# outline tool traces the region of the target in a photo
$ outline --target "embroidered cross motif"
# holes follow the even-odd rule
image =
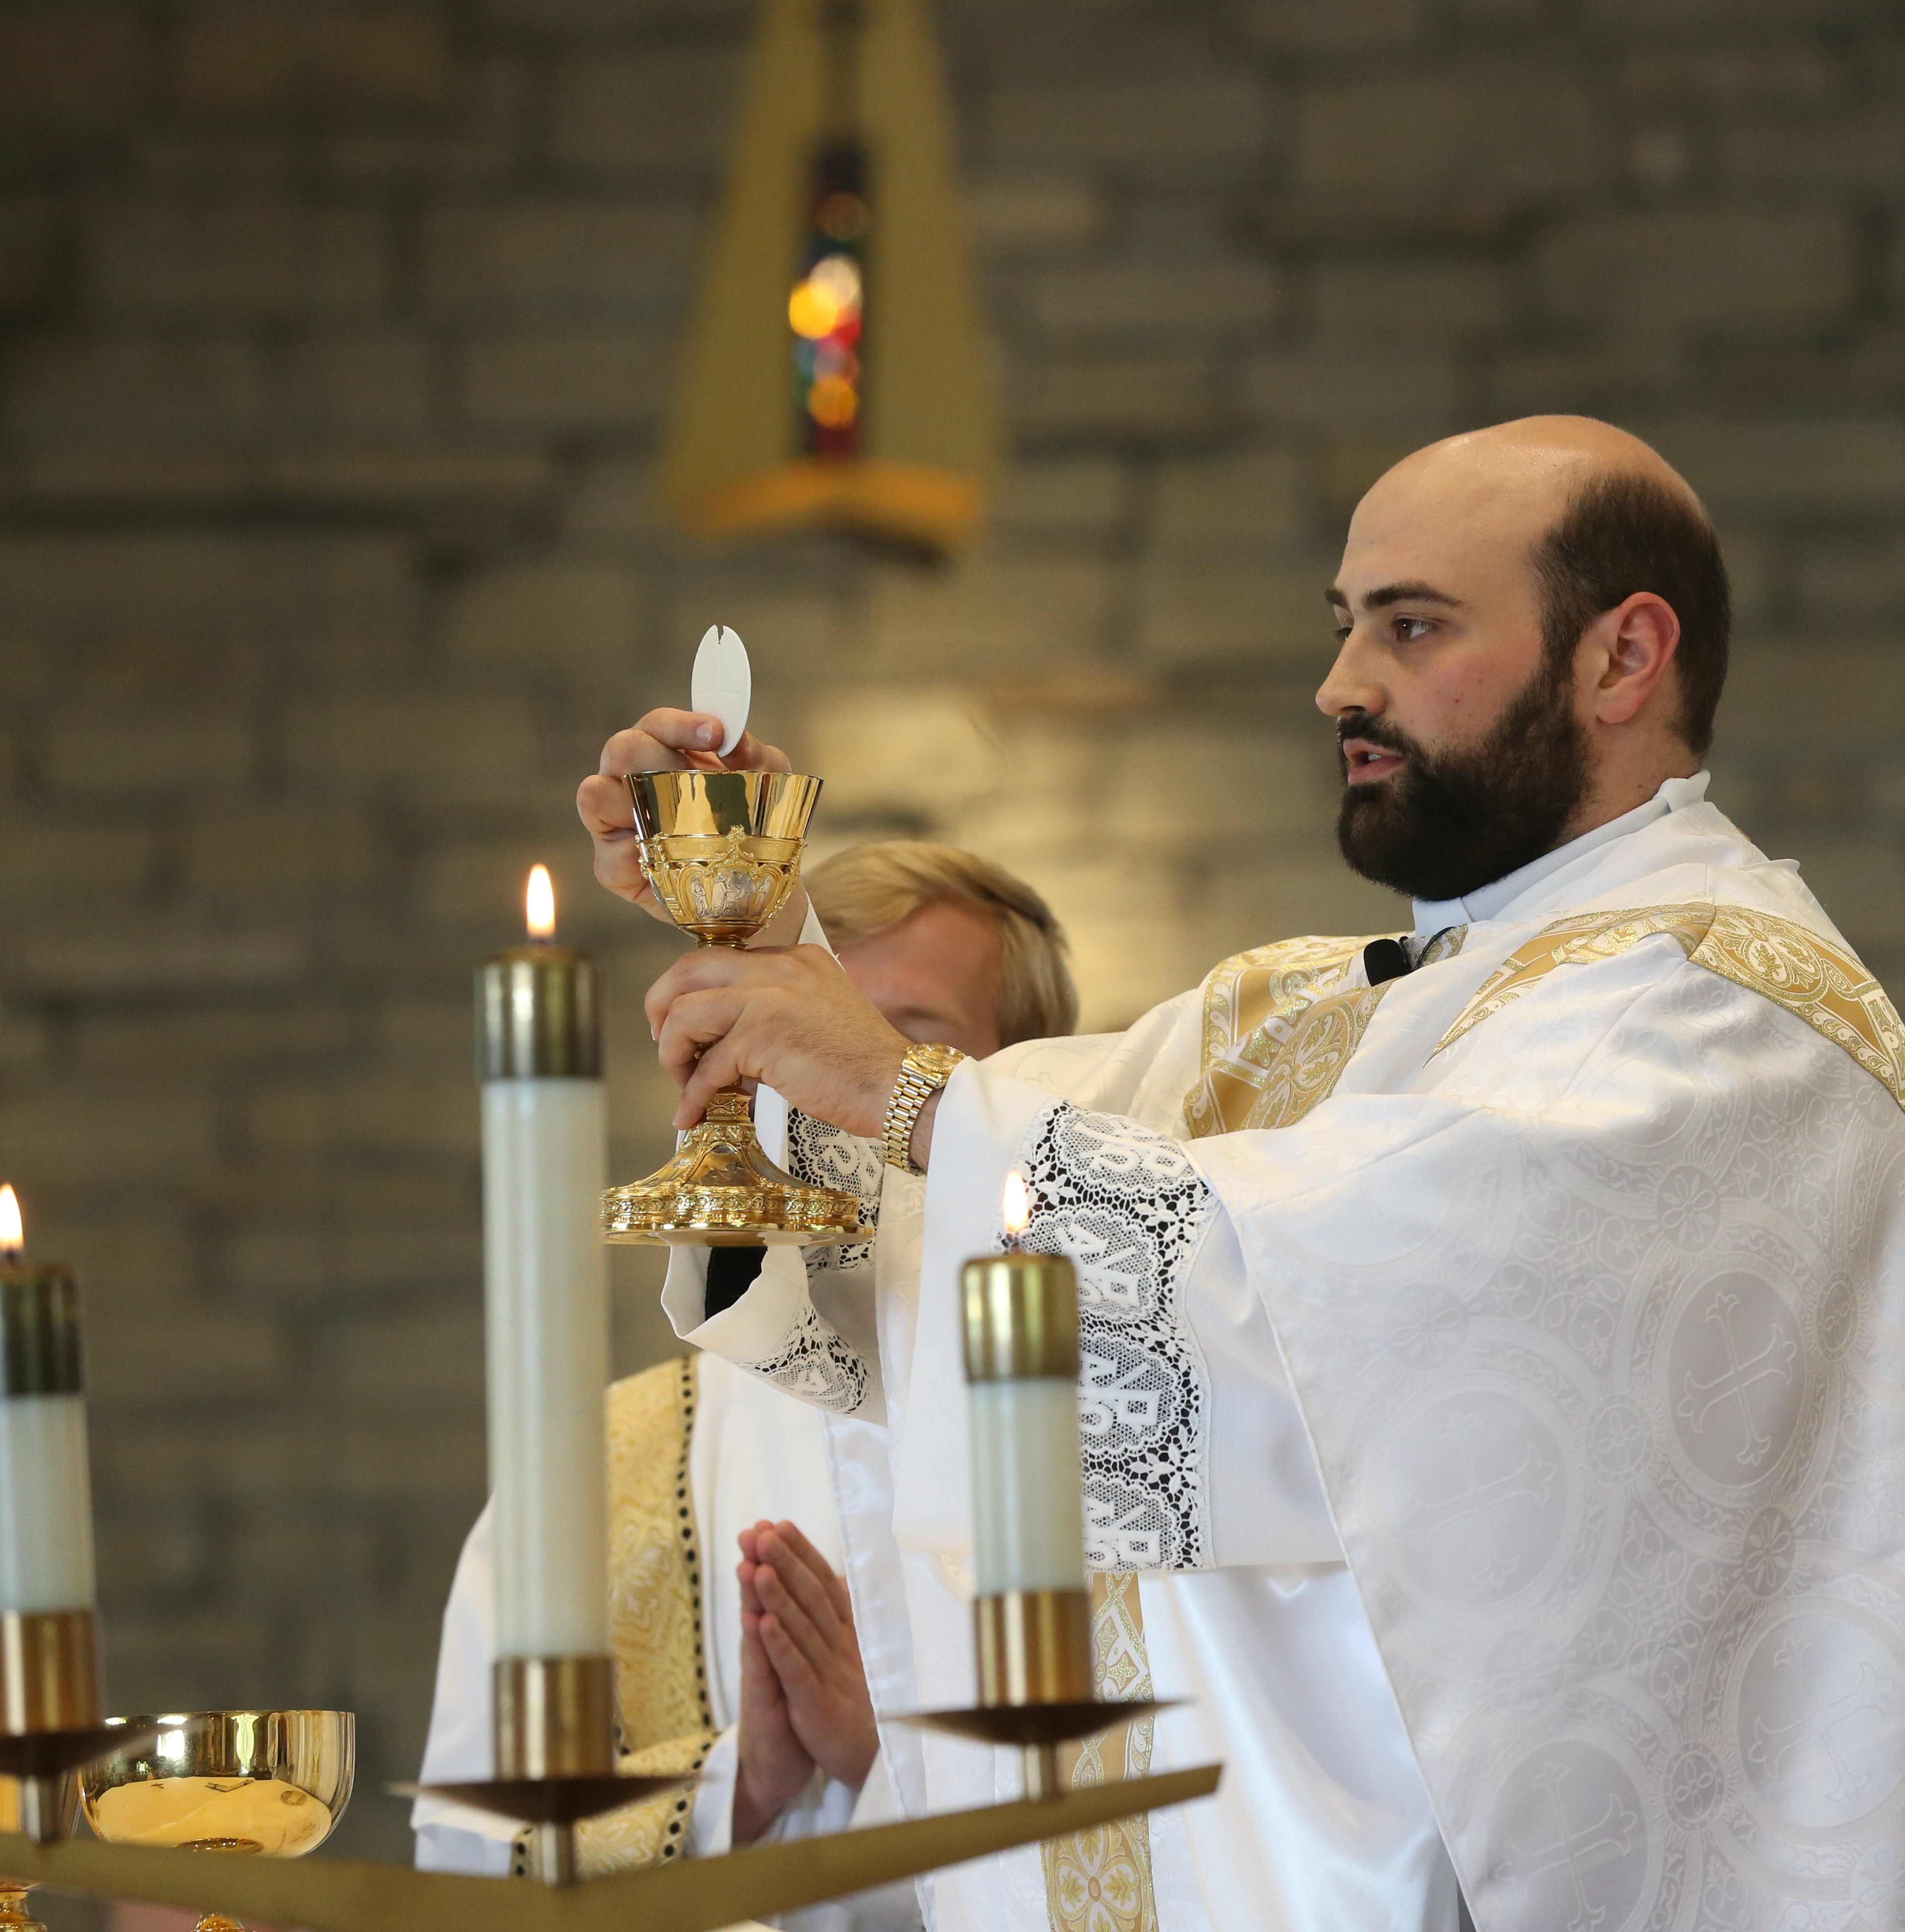
[[[1750,1392],[1762,1382],[1774,1382],[1780,1388],[1790,1384],[1798,1348],[1798,1341],[1782,1324],[1774,1324],[1766,1343],[1754,1354],[1742,1357],[1732,1318],[1740,1305],[1738,1295],[1723,1292],[1706,1310],[1706,1318],[1718,1329],[1726,1364],[1718,1375],[1702,1381],[1689,1372],[1683,1377],[1682,1394],[1676,1410],[1696,1434],[1705,1434],[1708,1419],[1716,1408],[1735,1404],[1746,1439],[1736,1460],[1744,1466],[1754,1466],[1772,1445],[1772,1436],[1760,1426],[1750,1401]]]
[[[1842,1733],[1844,1727],[1863,1718],[1889,1724],[1896,1714],[1899,1682],[1868,1660],[1859,1663],[1856,1682],[1827,1702],[1815,1703],[1787,1724],[1769,1725],[1761,1718],[1753,1721],[1754,1742],[1747,1751],[1747,1759],[1774,1778],[1781,1777],[1794,1755],[1814,1748],[1822,1752],[1832,1766],[1835,1782],[1828,1796],[1837,1804],[1856,1800],[1864,1794],[1875,1773],[1858,1768],[1847,1760]],[[1774,1665],[1800,1679],[1800,1695],[1810,1703],[1813,1694],[1812,1673],[1807,1669],[1818,1646],[1814,1640],[1801,1638],[1783,1644]]]
[[[1507,1848],[1513,1867],[1524,1881],[1564,1871],[1573,1904],[1566,1932],[1594,1932],[1606,1916],[1606,1907],[1594,1904],[1588,1890],[1587,1874],[1598,1867],[1628,1854],[1634,1845],[1640,1824],[1640,1814],[1611,1793],[1598,1817],[1582,1825],[1570,1824],[1562,1792],[1570,1774],[1566,1766],[1547,1760],[1536,1772],[1531,1783],[1552,1816],[1556,1835],[1547,1843],[1527,1849],[1510,1839]],[[1495,1874],[1498,1880],[1512,1868],[1506,1864]]]
[[[1476,1468],[1474,1441],[1487,1426],[1487,1418],[1475,1412],[1464,1410],[1438,1426],[1437,1436],[1457,1445],[1462,1475],[1462,1486],[1450,1494],[1426,1502],[1423,1508],[1431,1527],[1437,1530],[1472,1524],[1484,1558],[1476,1580],[1493,1586],[1518,1571],[1523,1558],[1504,1548],[1499,1541],[1496,1513],[1503,1504],[1517,1501],[1546,1502],[1558,1472],[1556,1465],[1532,1444],[1527,1447],[1512,1467],[1485,1478]]]

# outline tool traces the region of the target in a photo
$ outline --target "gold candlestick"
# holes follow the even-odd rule
[[[605,1657],[498,1659],[493,1669],[495,1776],[488,1780],[392,1786],[399,1795],[440,1796],[532,1826],[536,1829],[536,1874],[546,1886],[566,1886],[576,1882],[574,1828],[581,1821],[652,1796],[682,1783],[682,1776],[617,1775],[613,1660]]]
[[[908,1720],[966,1737],[1022,1748],[1027,1797],[1048,1802],[1062,1797],[1058,1747],[1162,1707],[1157,1702],[1102,1702],[1094,1695],[1090,1595],[1084,1582],[1077,1412],[1078,1362],[1076,1273],[1066,1257],[1021,1252],[1015,1237],[1007,1252],[969,1260],[961,1271],[963,1340],[972,1437],[976,1592],[973,1608],[980,1702],[975,1708],[922,1714]]]
[[[17,1779],[20,1827],[38,1842],[64,1836],[73,1815],[70,1772],[113,1741],[101,1727],[89,1484],[87,1468],[80,1295],[76,1278],[62,1264],[26,1264],[22,1257],[24,1232],[17,1198],[11,1186],[0,1187],[0,1407],[10,1448],[0,1478],[0,1570],[9,1593],[0,1612],[0,1774]]]
[[[628,774],[645,874],[668,915],[701,946],[740,948],[770,922],[794,890],[808,825],[822,782],[798,774],[754,772],[658,772]],[[608,1190],[602,1208],[605,1240],[627,1244],[811,1245],[851,1241],[862,1234],[859,1199],[848,1192],[802,1185],[770,1161],[759,1147],[746,1095],[730,1090],[712,1096],[703,1122],[686,1134],[674,1158],[644,1180]]]

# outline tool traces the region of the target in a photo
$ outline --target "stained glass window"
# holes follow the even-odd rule
[[[816,159],[807,213],[800,278],[788,299],[788,319],[793,333],[793,392],[797,447],[807,454],[824,458],[848,458],[860,452],[862,432],[866,248],[870,223],[865,151],[857,142],[839,142],[825,147]]]

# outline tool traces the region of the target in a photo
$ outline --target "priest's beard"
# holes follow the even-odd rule
[[[1339,721],[1339,737],[1358,736],[1405,755],[1406,764],[1388,778],[1346,789],[1336,827],[1340,849],[1351,868],[1367,878],[1420,900],[1440,901],[1462,897],[1554,850],[1586,791],[1589,775],[1586,736],[1573,710],[1572,651],[1554,663],[1547,657],[1480,742],[1430,752],[1394,724],[1356,712]]]

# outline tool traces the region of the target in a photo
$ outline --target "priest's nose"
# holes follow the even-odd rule
[[[1372,717],[1380,716],[1386,709],[1386,692],[1366,665],[1366,650],[1354,633],[1343,642],[1330,672],[1315,695],[1317,708],[1327,716],[1339,718],[1352,712],[1360,712]]]

